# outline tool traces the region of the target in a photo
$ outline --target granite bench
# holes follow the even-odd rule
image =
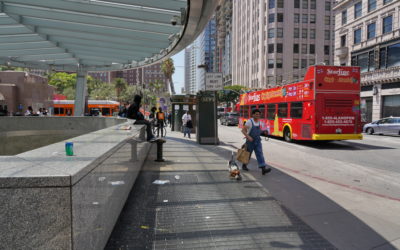
[[[9,249],[103,249],[110,235],[132,187],[150,149],[150,144],[144,140],[145,127],[141,125],[133,125],[131,121],[82,135],[66,140],[74,143],[74,156],[65,156],[65,141],[56,143],[12,156],[0,156],[0,233],[0,248]]]

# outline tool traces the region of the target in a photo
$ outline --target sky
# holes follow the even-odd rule
[[[174,61],[175,71],[175,72],[172,77],[173,79],[174,84],[176,93],[179,94],[181,93],[181,90],[184,86],[184,50],[182,50],[182,51],[172,57],[173,61]]]

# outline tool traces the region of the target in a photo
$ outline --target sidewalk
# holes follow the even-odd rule
[[[105,249],[285,249],[336,249],[332,245],[282,205],[249,174],[243,173],[243,180],[239,182],[228,177],[227,161],[230,156],[230,151],[211,145],[199,145],[192,139],[183,138],[181,133],[168,131],[167,144],[164,144],[164,157],[166,161],[162,163],[155,162],[156,155],[155,144],[135,184]],[[170,184],[158,185],[152,183],[156,180],[169,180]],[[269,179],[268,175],[263,177]]]

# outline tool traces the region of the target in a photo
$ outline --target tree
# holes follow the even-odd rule
[[[76,81],[76,73],[70,74],[63,72],[56,72],[54,73],[49,74],[48,79],[48,84],[53,86],[56,88],[56,92],[60,94],[64,94],[64,90],[70,88],[75,89]]]
[[[248,90],[249,89],[245,87],[240,85],[234,85],[230,86],[226,86],[225,85],[224,90],[218,92],[218,97],[220,102],[233,103],[235,104],[236,103],[239,101],[239,97],[242,92],[246,90]]]
[[[121,93],[120,97],[119,97],[121,102],[128,102],[132,103],[136,94],[138,94],[138,90],[137,86],[127,86],[127,87],[124,92]]]
[[[125,91],[128,86],[127,82],[122,78],[116,78],[113,82],[113,84],[115,88],[117,100],[120,101],[120,97],[122,92]]]
[[[172,79],[172,75],[174,74],[175,70],[173,59],[169,58],[164,61],[163,61],[161,65],[161,69],[163,72],[169,83],[171,92],[173,94],[175,94],[175,90],[174,85]]]
[[[112,84],[104,83],[103,84],[99,86],[100,87],[95,89],[91,92],[90,99],[101,100],[116,100],[116,95],[114,86]]]

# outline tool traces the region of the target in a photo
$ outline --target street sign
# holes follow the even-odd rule
[[[213,91],[222,90],[223,88],[223,80],[222,73],[206,73],[205,76],[205,90],[209,91]]]

